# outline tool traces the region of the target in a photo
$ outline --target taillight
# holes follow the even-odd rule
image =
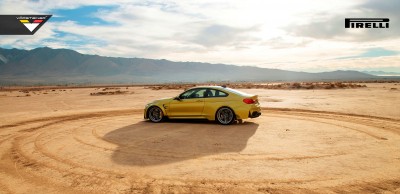
[[[247,104],[253,104],[256,102],[252,99],[250,98],[247,98],[243,99],[243,102]]]

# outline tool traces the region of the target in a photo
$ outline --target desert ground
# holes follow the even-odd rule
[[[196,120],[171,120],[156,124],[143,120],[143,109],[146,103],[156,99],[177,96],[183,90],[165,89],[155,90],[141,86],[113,88],[66,88],[29,91],[18,90],[10,91],[0,90],[0,193],[400,193],[400,83],[367,83],[367,87],[343,89],[289,90],[271,89],[239,89],[245,92],[257,94],[262,107],[262,115],[258,118],[245,120],[245,122],[224,126],[212,122]]]

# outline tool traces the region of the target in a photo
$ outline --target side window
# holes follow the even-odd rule
[[[213,89],[209,89],[208,96],[209,97],[224,97],[228,96],[228,94],[224,92],[217,90]]]
[[[224,92],[217,90],[216,89],[216,93],[215,96],[218,97],[224,97],[228,96],[228,94]]]
[[[194,89],[186,91],[179,96],[180,99],[186,99],[190,98],[191,95],[195,93],[197,89]]]
[[[200,89],[195,89],[189,90],[181,94],[180,97],[182,99],[201,98],[204,98],[202,97],[206,96],[206,90],[208,89],[204,89],[202,88]]]
[[[200,89],[196,91],[192,98],[204,98],[206,95],[206,90],[208,89]]]

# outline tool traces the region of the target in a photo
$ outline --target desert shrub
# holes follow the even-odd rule
[[[354,88],[367,87],[366,85],[362,85],[349,82],[350,83],[336,82],[295,82],[293,83],[287,82],[283,83],[262,84],[248,83],[230,83],[212,84],[209,85],[224,85],[231,88],[238,89],[337,89]],[[196,86],[196,84],[169,84],[167,85],[161,85],[147,86],[143,88],[147,89],[158,90],[181,89],[186,90],[192,87]]]
[[[106,95],[114,95],[125,94],[129,91],[122,91],[118,90],[116,91],[106,91],[100,92],[90,93],[91,96],[95,96]]]
[[[351,83],[346,85],[347,84],[343,84],[342,82],[336,82],[335,85],[337,88],[344,88],[350,85],[351,87]]]
[[[294,83],[293,83],[291,87],[296,89],[300,89],[301,88],[301,84],[296,82]]]
[[[308,89],[314,89],[314,85],[309,85],[304,88]]]
[[[102,91],[113,90],[118,90],[121,88],[117,87],[107,87],[103,89],[102,90]]]

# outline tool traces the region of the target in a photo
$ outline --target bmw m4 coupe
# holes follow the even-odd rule
[[[243,119],[260,117],[261,113],[261,110],[257,95],[249,94],[223,86],[204,86],[202,87],[195,87],[187,90],[176,97],[156,100],[146,105],[144,111],[144,118],[156,123],[161,122],[164,118],[175,119],[207,119],[212,121],[217,120],[220,124],[227,125],[237,121],[242,122]]]

